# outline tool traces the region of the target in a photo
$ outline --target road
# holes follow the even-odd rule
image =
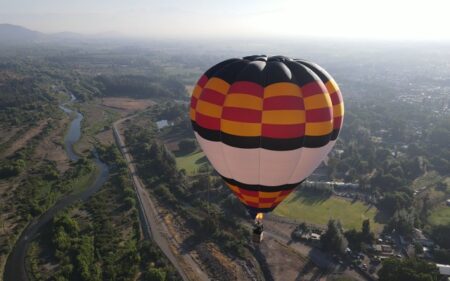
[[[118,126],[125,121],[133,118],[136,115],[133,115],[116,121],[113,125],[114,137],[119,148],[127,163],[129,171],[138,199],[141,217],[144,221],[142,223],[146,235],[151,236],[155,242],[177,270],[183,280],[191,280],[186,273],[185,268],[187,264],[196,276],[193,280],[209,280],[208,276],[193,259],[188,253],[179,256],[175,256],[170,247],[170,243],[168,237],[170,235],[164,222],[159,218],[158,213],[145,187],[145,186],[137,175],[136,168],[134,164],[132,155],[130,154],[120,133]]]

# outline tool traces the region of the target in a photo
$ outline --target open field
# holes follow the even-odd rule
[[[152,100],[146,99],[137,99],[121,97],[109,97],[107,98],[102,98],[101,103],[105,106],[120,110],[129,111],[134,111],[143,110],[155,104]]]
[[[414,180],[412,186],[413,190],[419,190],[422,188],[428,188],[428,187],[436,185],[436,183],[440,181],[442,178],[437,172],[433,171],[432,172],[428,172]]]
[[[187,175],[192,175],[196,173],[197,171],[207,160],[203,152],[197,151],[183,156],[176,157],[177,166],[180,170],[183,169],[185,170]]]
[[[345,229],[360,229],[363,220],[370,219],[372,230],[378,233],[382,230],[382,224],[375,222],[375,217],[377,214],[377,209],[366,205],[359,201],[353,202],[343,198],[333,196],[329,197],[307,194],[301,190],[297,191],[292,193],[275,209],[274,213],[279,216],[285,217],[298,220],[317,225],[326,225],[329,219],[331,218],[340,220]]]
[[[47,124],[48,120],[42,120],[40,123],[35,126],[30,128],[19,138],[11,144],[5,152],[4,151],[3,157],[7,157],[11,155],[15,152],[20,149],[27,144],[27,142],[40,133],[44,128]]]
[[[56,166],[58,170],[62,173],[69,169],[69,165],[70,165],[68,157],[64,149],[63,140],[70,120],[66,117],[54,122],[57,124],[57,128],[52,131],[49,136],[45,138],[38,144],[36,148],[34,157],[40,161],[48,160],[56,162]]]
[[[436,187],[438,183],[442,181],[443,182],[447,184],[447,190],[450,190],[450,177],[444,177],[440,175],[435,171],[431,171],[424,174],[413,181],[412,188],[416,191],[431,190],[431,187]]]
[[[428,219],[428,220],[431,225],[449,225],[450,223],[450,206],[448,206],[444,204],[442,204],[442,205],[434,209]]]
[[[81,111],[84,116],[82,123],[82,135],[79,141],[75,144],[75,148],[78,153],[83,155],[90,151],[92,147],[92,143],[96,141],[100,142],[102,144],[106,145],[110,144],[114,142],[114,140],[111,128],[112,123],[119,118],[120,118],[120,114],[115,110],[104,107],[97,103],[86,103],[81,106]]]

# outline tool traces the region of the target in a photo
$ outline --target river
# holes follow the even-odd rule
[[[30,243],[47,223],[52,220],[53,216],[70,205],[79,200],[84,201],[97,192],[107,180],[109,176],[109,170],[106,164],[100,161],[95,151],[93,151],[94,159],[99,172],[93,183],[81,192],[74,194],[69,194],[61,199],[39,217],[31,221],[22,232],[7,260],[5,266],[4,281],[25,281],[29,280],[25,266],[25,259]],[[76,101],[76,99],[72,94],[69,102],[60,105],[61,109],[71,117],[75,113],[75,117],[71,122],[67,133],[64,139],[65,149],[70,161],[76,162],[80,157],[73,149],[73,145],[81,138],[81,123],[83,116],[80,112],[71,110],[67,105]]]

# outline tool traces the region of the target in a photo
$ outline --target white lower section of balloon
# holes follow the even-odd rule
[[[288,183],[296,183],[304,179],[312,174],[322,162],[334,146],[336,141],[335,140],[327,143],[325,146],[317,148],[303,148],[302,154],[294,171],[288,181]]]
[[[203,151],[212,165],[217,171],[221,175],[228,178],[231,178],[231,174],[228,168],[223,154],[222,147],[222,142],[215,142],[207,140],[203,138],[195,132],[195,135],[198,142]]]
[[[239,182],[247,184],[256,184],[268,186],[277,186],[292,183],[300,182],[310,175],[320,164],[331,150],[335,143],[335,141],[330,142],[325,146],[317,148],[303,148],[287,151],[276,151],[259,148],[249,149],[245,148],[236,148],[220,142],[215,142],[207,140],[196,133],[194,133],[202,149],[214,168],[224,177],[231,178]]]

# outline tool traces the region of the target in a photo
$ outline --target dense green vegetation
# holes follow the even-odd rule
[[[164,276],[164,280],[179,280],[176,272],[157,247],[150,241],[142,241],[138,213],[135,204],[135,196],[126,165],[115,145],[97,148],[101,158],[112,167],[111,177],[99,193],[86,203],[75,207],[56,216],[48,229],[41,239],[40,244],[42,248],[41,256],[30,256],[30,263],[35,265],[33,269],[34,277],[39,280],[134,280],[139,272],[148,277],[157,274]],[[39,269],[39,264],[48,259],[54,260],[57,264],[56,269],[49,274]],[[50,257],[44,255],[50,250]]]
[[[25,56],[5,56],[2,51],[0,63],[0,129],[2,133],[0,140],[0,153],[7,151],[30,130],[39,126],[43,129],[28,140],[15,151],[0,159],[0,178],[3,187],[8,188],[2,200],[9,200],[7,204],[0,204],[2,213],[7,214],[7,221],[13,225],[6,225],[2,218],[1,222],[3,229],[8,229],[8,238],[0,240],[0,262],[2,266],[16,239],[25,225],[45,211],[64,195],[85,188],[96,174],[96,170],[90,158],[83,158],[62,172],[56,161],[35,159],[36,149],[43,142],[56,141],[53,133],[56,129],[61,130],[56,121],[65,115],[57,106],[67,98],[68,93],[74,94],[78,100],[82,102],[105,96],[127,96],[145,98],[178,99],[182,100],[187,98],[185,87],[177,78],[167,76],[162,68],[147,60],[134,60],[131,55],[112,61],[122,66],[118,72],[103,63],[112,59],[97,55],[80,54],[76,51],[62,48],[60,52],[41,50],[34,50]],[[147,241],[142,245],[136,215],[136,201],[133,190],[128,187],[120,195],[120,200],[116,198],[105,207],[105,195],[97,195],[103,199],[96,202],[96,197],[90,202],[80,208],[90,216],[95,216],[96,220],[90,218],[86,227],[84,218],[80,220],[72,217],[70,212],[65,215],[79,224],[79,231],[68,231],[55,220],[54,233],[45,233],[61,237],[66,237],[69,245],[45,242],[46,247],[32,247],[32,252],[37,255],[42,248],[44,252],[55,248],[52,258],[59,259],[59,266],[56,271],[47,276],[39,276],[42,268],[33,267],[37,277],[45,279],[52,275],[63,278],[117,280],[132,279],[139,271],[145,276],[163,276],[170,281],[178,278],[169,264],[161,255],[156,246]],[[128,231],[136,232],[132,239],[116,238],[107,218],[111,219],[113,206],[123,205],[124,212],[113,219],[125,222],[128,215],[130,218]],[[97,124],[88,128],[92,131],[82,132],[93,135],[105,129],[116,116],[114,112],[108,112],[105,124]],[[123,179],[110,181],[108,189],[123,185]],[[113,267],[122,259],[130,259],[129,263],[121,262],[130,268]],[[41,256],[33,260],[32,265],[37,265],[48,256]],[[144,247],[151,252],[141,259],[140,255]],[[173,115],[170,107],[162,115]],[[129,241],[122,248],[114,244]],[[107,237],[102,243],[98,240],[103,234]],[[59,133],[60,140],[55,145],[61,145],[63,136]],[[139,262],[133,262],[134,256],[138,256]],[[13,134],[2,135],[13,129]],[[65,232],[58,232],[56,228],[61,228]],[[141,70],[133,71],[140,66]],[[83,120],[88,123],[94,120]]]
[[[151,119],[159,116],[161,109],[155,108],[144,117],[146,124],[131,124],[125,132],[126,142],[131,148],[131,152],[135,158],[140,175],[144,182],[149,186],[152,193],[164,206],[183,218],[196,231],[192,239],[196,243],[210,241],[215,243],[231,255],[242,257],[246,256],[245,247],[248,243],[249,235],[248,230],[241,225],[232,217],[227,214],[233,210],[227,207],[231,204],[236,204],[236,199],[231,197],[228,190],[223,187],[220,178],[206,175],[197,177],[190,181],[177,169],[175,157],[165,146],[156,139],[157,133]],[[242,208],[238,203],[233,211],[242,212]]]
[[[2,204],[1,211],[5,213],[13,212],[18,219],[18,227],[21,228],[33,218],[38,216],[49,208],[62,196],[85,187],[92,179],[96,172],[93,164],[91,160],[82,158],[71,166],[64,174],[60,174],[56,168],[56,164],[51,161],[45,161],[38,163],[31,163],[29,158],[24,158],[28,160],[22,160],[26,171],[21,171],[27,173],[27,177],[22,180],[20,187],[15,189],[12,195],[9,204]],[[11,250],[18,233],[16,235],[8,237],[8,239],[1,240],[0,247],[0,254],[6,254]],[[20,155],[26,155],[19,152]]]
[[[0,61],[0,115],[1,125],[11,125],[15,126],[30,125],[34,125],[41,120],[57,114],[57,98],[52,94],[53,90],[49,84],[49,78],[44,74],[34,75],[29,68],[21,69],[17,69],[18,65],[4,63],[3,65]]]
[[[380,281],[438,281],[438,272],[436,266],[427,262],[413,259],[400,260],[396,259],[388,259],[383,261],[383,265],[382,269],[378,273]]]
[[[333,220],[329,220],[326,231],[321,236],[321,243],[323,248],[330,252],[338,253],[340,254],[344,254],[346,249],[348,245],[348,242],[345,236],[341,225],[339,221]]]
[[[374,204],[388,217],[392,218],[386,230],[401,229],[400,233],[406,236],[411,236],[413,227],[421,228],[426,226],[432,207],[436,206],[450,194],[445,178],[448,174],[450,167],[448,162],[450,150],[449,144],[445,141],[450,135],[450,122],[443,120],[449,117],[429,115],[426,110],[418,105],[402,103],[396,99],[380,104],[375,102],[370,106],[359,101],[347,101],[346,125],[341,135],[337,146],[342,152],[333,154],[328,164],[329,175],[333,178],[360,183],[360,192],[366,195],[369,201]],[[422,177],[433,170],[438,174],[426,181],[418,182]],[[431,196],[439,189],[443,190],[441,196]],[[422,194],[417,194],[419,187]]]
[[[187,93],[183,84],[174,77],[168,77],[164,75],[152,76],[148,75],[144,76],[130,75],[122,75],[120,76],[99,76],[95,78],[102,95],[107,96],[124,96],[124,95],[137,98],[164,98],[187,99]]]

